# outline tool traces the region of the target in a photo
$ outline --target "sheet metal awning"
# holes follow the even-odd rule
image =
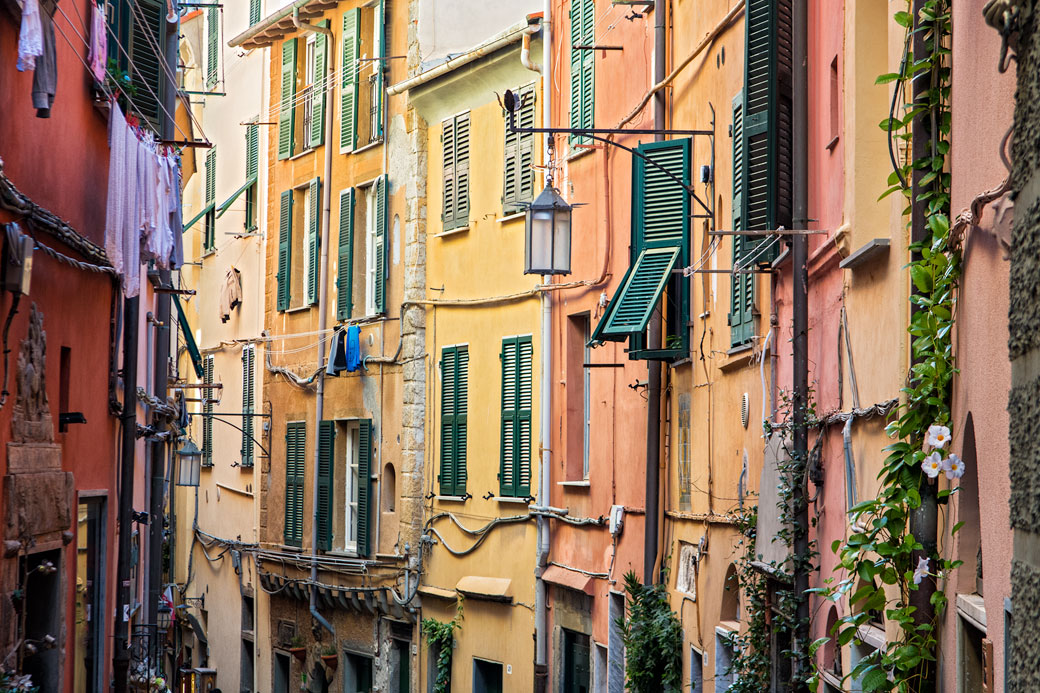
[[[588,594],[592,597],[593,591],[592,586],[593,578],[589,576],[554,565],[550,565],[543,573],[542,578],[544,581],[552,584]]]
[[[491,601],[504,602],[512,602],[512,597],[508,594],[511,583],[511,579],[479,576],[463,576],[456,585],[456,590],[467,597]]]

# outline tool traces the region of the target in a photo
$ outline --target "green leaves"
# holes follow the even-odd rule
[[[642,585],[633,570],[624,575],[625,588],[628,595],[627,612],[628,618],[622,617],[617,620],[622,630],[622,639],[626,648],[625,664],[629,690],[639,693],[664,690],[677,690],[681,686],[683,637],[681,624],[671,608],[664,585]]]

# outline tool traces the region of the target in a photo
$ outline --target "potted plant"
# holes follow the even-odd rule
[[[305,646],[301,635],[297,634],[292,639],[290,642],[289,652],[300,661],[302,662],[306,660],[307,650]]]
[[[338,666],[338,655],[335,648],[330,645],[322,649],[321,658],[327,668],[331,670],[336,670]]]

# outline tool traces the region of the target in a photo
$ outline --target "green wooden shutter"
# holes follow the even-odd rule
[[[371,483],[372,446],[373,434],[371,420],[362,418],[359,423],[358,448],[358,482],[357,523],[357,551],[360,556],[367,556],[370,552],[370,523],[371,503],[370,499]]]
[[[217,166],[217,151],[215,147],[207,153],[205,164],[205,199],[207,208],[212,208],[215,203],[215,190]],[[204,248],[209,251],[215,247],[215,215],[211,209],[206,215],[204,226]]]
[[[214,392],[213,388],[202,388],[203,406],[203,447],[202,465],[208,467],[213,466],[213,405],[211,401]],[[214,381],[214,359],[213,355],[207,355],[203,362],[203,384],[212,385]]]
[[[501,359],[502,365],[502,415],[500,469],[500,495],[507,497],[525,497],[530,495],[531,479],[531,420],[532,398],[532,344],[530,336],[507,338],[503,340]]]
[[[297,41],[294,37],[283,42],[282,47],[281,82],[281,91],[279,123],[278,159],[285,159],[291,157],[294,151],[295,121],[296,69],[296,59]]]
[[[316,147],[324,144],[325,124],[326,89],[328,50],[328,37],[318,32],[315,37],[315,44],[313,56],[314,64],[314,83],[311,87],[313,103],[313,108],[310,131],[307,135],[307,141],[308,147]],[[330,23],[326,18],[317,22],[316,26],[328,27]]]
[[[353,297],[353,265],[355,192],[353,188],[349,188],[340,192],[339,211],[338,257],[337,266],[337,293],[336,316],[337,320],[346,320],[352,317]]]
[[[261,0],[250,0],[250,5],[249,22],[251,26],[257,24],[261,18]]]
[[[621,285],[611,301],[613,305],[609,316],[605,316],[605,326],[599,331],[602,337],[642,334],[646,330],[649,319],[657,305],[671,277],[671,273],[676,267],[680,254],[680,247],[647,248],[637,258],[625,283]]]
[[[289,422],[286,429],[286,491],[284,537],[287,545],[302,546],[304,503],[304,489],[306,462],[306,422]]]
[[[253,416],[255,404],[255,345],[248,345],[243,348],[241,360],[243,369],[242,388],[242,428],[241,463],[242,467],[252,467],[254,463],[254,427]]]
[[[342,50],[341,68],[340,149],[351,150],[356,146],[357,130],[358,65],[360,36],[360,10],[354,9],[343,13]]]
[[[219,32],[219,18],[220,12],[219,8],[212,7],[207,10],[207,47],[206,80],[207,87],[212,87],[218,82],[218,58],[220,49]]]
[[[632,254],[633,260],[644,248],[677,247],[681,249],[681,261],[687,263],[690,229],[691,197],[685,187],[691,184],[692,139],[685,138],[640,145],[636,150],[654,163],[649,163],[638,156],[633,159],[632,230]]]
[[[291,267],[293,190],[288,190],[281,193],[280,208],[278,258],[277,287],[277,310],[283,311],[288,309],[291,301]]]
[[[503,196],[503,214],[512,214],[524,209],[522,202],[532,200],[534,192],[534,137],[532,133],[514,133],[509,130],[508,117],[506,115]],[[532,128],[535,124],[535,90],[532,84],[517,90],[520,106],[516,112],[515,121],[518,128]]]
[[[109,40],[110,51],[114,48],[117,62],[120,68],[127,71],[134,91],[133,102],[129,105],[157,131],[167,117],[161,105],[165,90],[171,87],[162,64],[162,60],[152,44],[157,39],[160,46],[165,45],[166,31],[166,3],[161,0],[135,0],[136,11],[123,2],[120,23],[127,28],[120,27],[118,40]],[[119,47],[126,47],[126,54],[122,53]],[[144,21],[138,19],[138,12]]]
[[[255,180],[258,176],[259,140],[259,125],[256,123],[252,123],[247,126],[246,137],[246,176],[247,180]]]
[[[374,92],[376,119],[376,128],[375,139],[381,139],[383,135],[383,108],[385,96],[384,91],[384,76],[387,66],[387,54],[386,45],[387,41],[385,19],[385,0],[379,0],[376,10],[377,14],[375,21],[376,26],[375,30],[378,43],[377,56],[381,59],[376,62],[375,73],[376,84]]]
[[[746,169],[745,177],[744,222],[748,230],[772,230],[782,225],[790,227],[791,219],[791,45],[791,0],[748,0],[746,12],[745,98],[743,108],[743,159]],[[753,259],[755,264],[768,264],[777,256],[779,243],[775,243]],[[759,245],[770,240],[750,238],[745,244],[750,257]]]
[[[376,217],[374,247],[376,271],[374,293],[376,313],[386,313],[386,282],[388,275],[389,255],[387,251],[388,227],[388,178],[385,173],[376,181]]]
[[[455,136],[455,116],[442,121],[442,211],[441,215],[443,230],[449,230],[456,227],[456,207]]]
[[[446,347],[442,350],[441,369],[441,439],[439,485],[441,495],[460,496],[466,493],[467,472],[468,410],[468,348],[464,346]]]
[[[577,50],[574,46],[595,45],[595,0],[573,0],[570,14],[571,28],[570,78],[571,88],[570,121],[571,128],[586,129],[594,127],[594,96],[595,50]],[[571,143],[585,143],[587,138],[572,135],[570,139]]]
[[[321,183],[320,178],[313,178],[309,185],[309,220],[306,241],[308,245],[308,260],[306,291],[306,301],[309,306],[318,303],[319,261],[321,229]]]
[[[742,90],[733,100],[733,118],[732,141],[733,149],[732,220],[733,230],[743,230],[746,211],[744,191],[746,187],[747,171],[745,164],[745,148],[743,111],[744,105],[744,95]],[[739,346],[750,340],[753,331],[754,275],[750,273],[734,273],[730,275],[731,291],[731,310],[728,316],[728,323],[730,327],[731,346]],[[745,260],[748,237],[736,235],[733,239],[733,265],[738,266]]]
[[[333,478],[335,454],[336,425],[334,421],[324,420],[319,423],[318,458],[318,464],[316,476],[317,490],[317,506],[315,510],[315,519],[317,523],[318,537],[318,548],[327,552],[332,549]]]

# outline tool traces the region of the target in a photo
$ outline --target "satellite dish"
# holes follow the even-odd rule
[[[507,112],[514,112],[516,105],[516,100],[514,95],[511,90],[506,90],[503,98],[504,106]]]

